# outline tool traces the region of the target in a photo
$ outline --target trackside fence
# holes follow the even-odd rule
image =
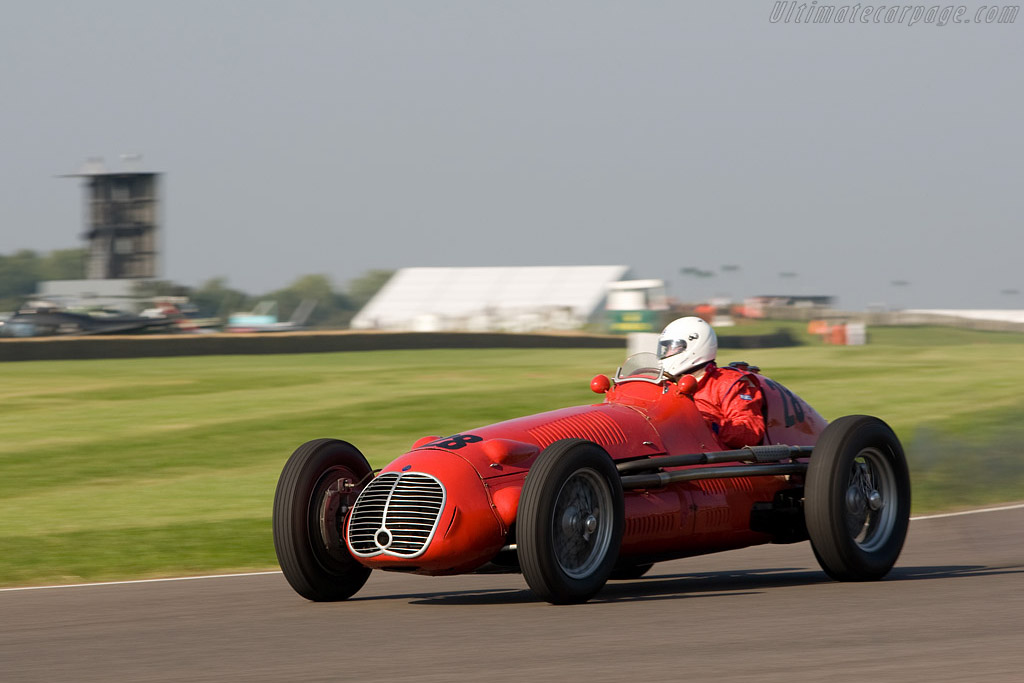
[[[116,336],[51,337],[21,339],[0,339],[0,361],[64,360],[114,358],[133,358],[208,355],[285,354],[303,353],[413,349],[550,348],[626,348],[626,340],[624,336],[557,334],[460,333],[374,332],[312,332],[299,332],[258,334],[150,335]]]

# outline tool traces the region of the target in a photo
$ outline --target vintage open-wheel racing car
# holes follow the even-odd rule
[[[729,371],[754,381],[762,388],[767,436],[763,443],[726,451],[692,401],[696,383],[689,375],[676,383],[661,373],[654,353],[631,356],[611,379],[599,374],[590,387],[605,396],[603,403],[561,409],[476,428],[446,437],[426,436],[376,474],[354,445],[335,439],[317,439],[299,447],[285,465],[276,490],[273,513],[274,544],[284,576],[299,594],[313,601],[344,600],[359,591],[373,569],[435,575],[491,571],[521,571],[533,592],[556,605],[590,600],[610,579],[639,579],[655,562],[767,543],[809,542],[821,568],[840,581],[876,580],[888,574],[901,551],[909,523],[910,485],[905,457],[895,433],[879,418],[857,414],[828,422],[791,391],[744,363],[730,364]]]

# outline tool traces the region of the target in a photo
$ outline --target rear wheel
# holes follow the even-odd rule
[[[337,601],[349,598],[365,584],[371,570],[359,564],[348,551],[343,535],[345,518],[359,491],[368,481],[372,470],[363,455],[350,443],[332,439],[317,439],[300,446],[284,466],[275,494],[272,524],[275,550],[285,578],[300,595],[312,601]]]
[[[620,478],[611,458],[604,450],[591,442],[571,439],[556,442],[542,452],[527,475],[520,500],[517,519],[517,542],[520,565],[529,586],[540,597],[554,604],[584,603],[604,586],[615,565],[624,529],[624,504]]]
[[[909,524],[910,500],[910,479],[904,454],[898,439],[886,423],[874,417],[855,415],[841,418],[829,424],[814,447],[808,470],[805,489],[805,512],[807,528],[815,555],[823,570],[834,579],[844,581],[878,580],[889,572],[901,552]]]

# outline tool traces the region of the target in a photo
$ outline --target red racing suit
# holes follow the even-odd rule
[[[763,414],[764,397],[758,383],[742,371],[731,368],[719,368],[712,362],[705,366],[705,373],[698,383],[698,387],[693,396],[697,408],[708,422],[722,444],[728,448],[739,448],[761,444],[765,436],[765,424]]]

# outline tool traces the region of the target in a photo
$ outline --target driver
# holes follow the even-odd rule
[[[717,351],[717,337],[712,327],[700,317],[682,317],[670,323],[660,335],[657,353],[662,371],[676,381],[684,375],[691,374],[699,383],[693,397],[697,408],[708,422],[721,443],[728,448],[739,448],[761,444],[765,436],[765,425],[762,411],[763,395],[757,383],[743,372],[732,368],[718,368],[715,362]]]

